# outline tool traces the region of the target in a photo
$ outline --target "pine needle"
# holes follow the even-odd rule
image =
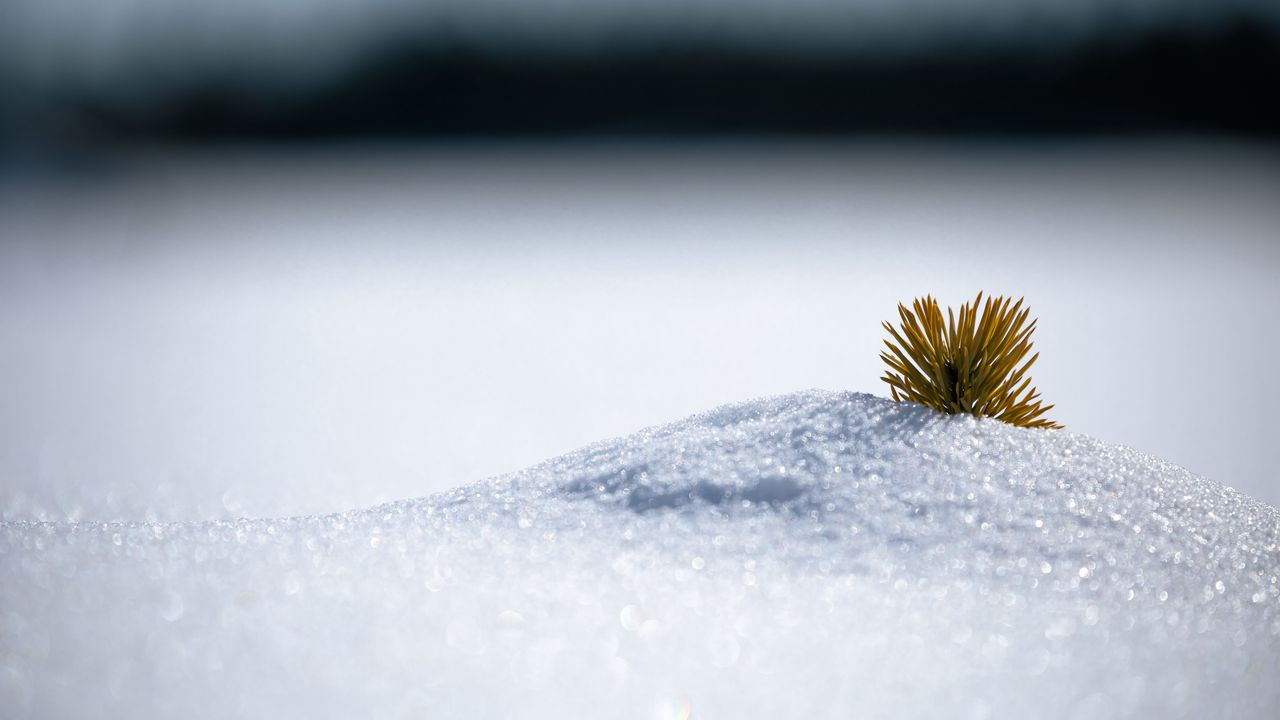
[[[981,291],[971,304],[965,303],[957,313],[948,308],[945,319],[937,301],[930,296],[914,301],[911,309],[899,303],[900,326],[883,323],[891,338],[884,341],[888,351],[880,354],[889,369],[881,379],[889,385],[893,400],[914,402],[951,414],[965,413],[990,417],[1024,427],[1058,429],[1064,426],[1041,417],[1055,406],[1043,404],[1027,373],[1039,356],[1038,352],[1026,359],[1031,350],[1036,321],[1027,322],[1030,312],[1021,298],[1014,302],[1004,297],[989,297],[984,301]]]

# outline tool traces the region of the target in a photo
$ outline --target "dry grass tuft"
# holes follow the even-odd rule
[[[962,305],[957,316],[949,307],[945,319],[937,301],[930,296],[913,301],[914,311],[899,303],[900,331],[887,322],[883,324],[895,342],[884,340],[889,351],[880,355],[891,370],[881,378],[890,385],[894,401],[912,401],[951,414],[964,413],[995,418],[1018,426],[1058,429],[1060,425],[1042,417],[1053,405],[1043,406],[1027,372],[1038,357],[1037,353],[1024,361],[1032,346],[1030,338],[1037,322],[1027,323],[1030,308],[1023,308],[1023,298],[1012,304],[1009,298],[995,297],[984,300],[981,292],[972,303]]]

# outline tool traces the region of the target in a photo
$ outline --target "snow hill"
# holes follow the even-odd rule
[[[173,524],[7,523],[0,527],[0,703],[8,717],[925,718],[1274,718],[1280,690],[1280,511],[1141,453],[1067,432],[1034,431],[854,394],[812,391],[721,408],[680,422],[597,444],[518,473],[425,498],[327,516]]]

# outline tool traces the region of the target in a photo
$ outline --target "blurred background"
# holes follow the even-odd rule
[[[1068,430],[1135,447],[1273,503],[1280,503],[1271,426],[1280,397],[1275,320],[1280,313],[1280,4],[1266,0],[794,0],[413,1],[230,0],[205,5],[147,0],[10,0],[0,6],[0,512],[5,520],[181,520],[332,512],[427,493],[523,467],[576,447],[726,403],[813,387],[885,394],[877,353],[897,303],[928,292],[955,306],[982,290],[1026,296],[1039,320],[1036,382]]]

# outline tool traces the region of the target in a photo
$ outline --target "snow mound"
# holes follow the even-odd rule
[[[995,718],[1274,717],[1280,682],[1280,511],[1149,456],[1071,433],[1028,430],[859,395],[813,391],[731,406],[581,450],[518,473],[422,499],[327,516],[173,524],[3,524],[0,532],[0,703],[12,717],[688,717]]]

